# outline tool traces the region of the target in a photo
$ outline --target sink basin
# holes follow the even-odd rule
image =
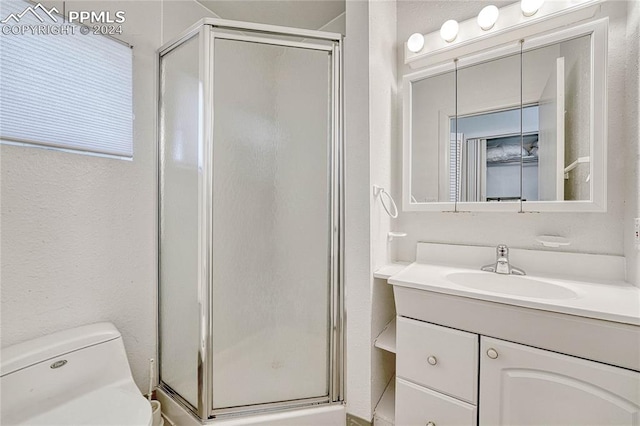
[[[540,280],[533,278],[511,275],[503,275],[494,273],[482,272],[462,272],[458,273],[451,273],[446,276],[449,281],[458,285],[472,289],[507,295],[527,297],[543,299],[572,299],[578,297],[577,293],[570,289],[563,286]]]

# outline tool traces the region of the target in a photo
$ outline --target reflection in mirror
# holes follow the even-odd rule
[[[521,174],[525,168],[527,173],[537,173],[537,167],[527,160],[527,168],[521,167],[521,160],[530,156],[529,152],[523,149],[521,137],[521,116],[520,55],[516,54],[459,69],[457,73],[457,116],[450,118],[451,140],[457,141],[458,163],[451,163],[451,167],[457,167],[457,202],[518,202],[532,192],[528,188],[525,194],[521,185]],[[527,111],[527,145],[533,146],[538,123],[534,119],[536,107],[532,105]]]
[[[539,139],[536,154],[539,162],[537,181],[535,176],[523,174],[523,186],[531,186],[537,183],[538,190],[537,201],[587,200],[591,199],[590,188],[590,156],[591,138],[590,134],[591,80],[591,35],[584,36],[528,51],[523,52],[523,91],[530,94],[528,101],[538,105]],[[528,197],[529,202],[537,199]]]
[[[450,176],[450,172],[454,173],[456,160],[455,145],[450,145],[448,136],[451,132],[449,126],[450,118],[455,116],[455,72],[451,71],[416,81],[411,84],[412,101],[411,156],[411,203],[454,202],[456,198],[455,175]],[[455,166],[450,168],[450,163]]]
[[[524,106],[522,112],[523,134],[521,139],[520,130],[520,107],[516,108],[467,116],[458,117],[457,129],[465,144],[461,152],[461,191],[459,201],[518,201],[522,189],[522,200],[537,200],[538,194],[538,105]],[[523,177],[523,184],[521,189],[519,178],[521,172]],[[450,127],[454,128],[454,118]]]

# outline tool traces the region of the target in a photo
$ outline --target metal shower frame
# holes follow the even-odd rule
[[[198,289],[200,302],[199,349],[197,356],[198,370],[198,407],[193,406],[159,378],[159,387],[177,402],[204,422],[216,418],[304,407],[321,404],[342,403],[345,395],[344,381],[345,335],[344,331],[345,315],[344,288],[344,148],[343,125],[344,120],[343,99],[343,38],[342,34],[211,18],[205,18],[193,25],[176,38],[162,46],[158,51],[158,64],[163,56],[197,36],[199,44],[199,73],[201,85],[200,101],[203,114],[199,124],[199,155],[202,161],[202,171],[198,177],[199,194],[198,209],[199,224]],[[330,54],[331,123],[330,130],[330,240],[330,319],[328,396],[219,409],[213,409],[213,314],[212,290],[213,286],[213,246],[212,223],[213,184],[212,161],[213,138],[214,42],[216,38],[324,51]],[[158,188],[160,188],[160,154],[162,142],[159,133],[158,150]],[[161,345],[160,324],[157,320],[158,359]],[[161,84],[161,67],[158,66],[158,84]],[[160,277],[158,264],[158,294],[160,295]],[[162,315],[158,299],[158,319]],[[159,97],[158,114],[162,111]],[[158,241],[158,262],[161,248]]]

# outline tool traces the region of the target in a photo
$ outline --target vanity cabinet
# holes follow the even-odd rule
[[[454,329],[408,318],[398,317],[397,324],[396,426],[501,425],[558,425],[567,426],[590,425],[640,425],[640,372],[630,370]]]

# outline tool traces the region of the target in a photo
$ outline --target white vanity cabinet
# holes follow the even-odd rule
[[[403,317],[397,319],[396,426],[446,426],[543,425],[547,426],[612,425],[640,425],[640,372],[574,357]]]
[[[418,243],[415,262],[385,279],[393,285],[396,310],[396,333],[395,426],[499,426],[587,426],[640,425],[640,289],[624,282],[624,259],[620,257],[515,249],[511,252],[513,264],[523,267],[529,273],[526,277],[485,273],[467,265],[488,264],[495,255],[495,248],[425,243]],[[566,278],[549,278],[558,275]]]
[[[560,426],[597,425],[640,425],[640,373],[599,363],[483,336],[481,340],[479,421],[481,425],[556,425]]]

